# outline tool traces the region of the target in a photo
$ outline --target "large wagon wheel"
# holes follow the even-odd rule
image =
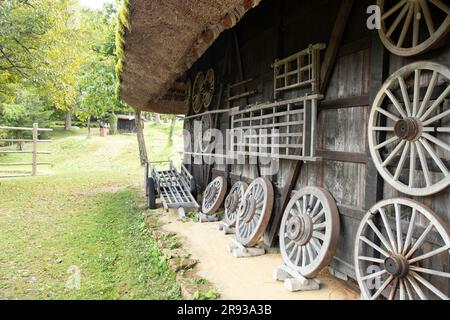
[[[295,194],[287,206],[281,223],[280,234],[280,247],[283,259],[286,265],[302,274],[303,276],[311,278],[316,276],[324,267],[328,266],[334,255],[339,236],[340,228],[339,215],[337,207],[335,202],[331,195],[324,189],[313,187],[308,187],[301,190]]]
[[[232,227],[236,225],[237,215],[239,207],[243,200],[246,191],[249,186],[244,182],[238,182],[233,185],[229,194],[225,200],[225,211],[224,220],[228,225],[228,226]]]
[[[194,113],[197,114],[202,110],[203,104],[203,93],[202,95],[205,77],[205,76],[203,72],[199,72],[196,77],[193,85],[192,94],[192,104]]]
[[[379,32],[380,37],[386,48],[395,54],[401,56],[411,56],[420,54],[435,47],[441,39],[443,39],[450,30],[450,8],[446,0],[398,0],[392,1],[382,0],[378,0],[378,5],[381,9],[382,13],[381,20],[381,28]]]
[[[447,157],[450,151],[449,137],[450,131],[450,111],[446,98],[450,93],[450,69],[440,64],[429,62],[418,62],[407,66],[394,73],[383,85],[376,98],[370,114],[369,127],[369,146],[373,161],[383,178],[392,186],[403,193],[414,196],[428,196],[439,192],[450,186],[450,172],[442,158]],[[422,90],[420,84],[425,76],[431,78],[426,92]]]
[[[227,181],[222,177],[218,177],[209,184],[205,190],[203,197],[202,212],[207,215],[214,215],[220,208],[224,200],[226,194],[227,188]]]
[[[449,230],[438,216],[428,208],[414,201],[407,199],[394,199],[380,202],[371,209],[363,219],[357,233],[355,248],[355,260],[356,276],[364,298],[373,300],[385,297],[391,300],[442,299],[449,299],[448,280],[450,276],[448,269],[450,242]],[[441,271],[439,265],[446,271]]]
[[[239,208],[236,226],[236,238],[242,245],[250,247],[257,245],[264,233],[269,222],[273,206],[274,196],[273,186],[267,178],[258,178],[250,185],[245,193],[244,198]]]
[[[202,99],[203,105],[206,110],[208,110],[212,102],[214,96],[215,86],[215,76],[214,71],[213,69],[209,69],[205,77],[203,86],[202,95]]]

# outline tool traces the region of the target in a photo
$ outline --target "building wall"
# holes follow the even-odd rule
[[[340,48],[329,86],[321,105],[334,105],[328,109],[319,107],[317,148],[328,155],[323,161],[304,165],[296,185],[297,190],[305,186],[320,186],[330,191],[339,206],[341,218],[341,235],[333,267],[354,278],[353,253],[356,232],[361,219],[367,210],[378,201],[400,195],[384,182],[379,185],[376,170],[368,157],[367,128],[371,102],[381,85],[381,81],[400,67],[414,61],[397,57],[385,51],[376,32],[366,29],[366,8],[374,1],[358,0],[355,4]],[[248,13],[234,29],[223,33],[217,41],[189,72],[189,76],[193,81],[197,72],[213,67],[218,77],[218,83],[226,87],[241,80],[253,78],[250,89],[257,89],[259,93],[249,98],[230,103],[226,101],[226,94],[217,98],[213,105],[223,109],[257,103],[273,101],[273,72],[271,65],[276,58],[283,58],[308,47],[309,44],[321,42],[328,43],[339,8],[339,1],[331,0],[308,1],[304,0],[264,0],[257,8]],[[450,223],[450,214],[447,209],[450,204],[448,191],[432,197],[417,199],[421,202],[428,205]],[[285,184],[291,161],[282,161],[280,173],[270,178],[276,190],[274,213],[278,208],[280,195]],[[446,45],[429,54],[413,59],[418,60],[426,59],[448,64],[450,60],[450,46]],[[259,176],[256,166],[235,166],[228,168],[232,174],[251,180]],[[210,181],[206,166],[193,166],[192,170],[202,188]],[[231,123],[228,114],[222,114],[218,120],[219,128],[225,132]],[[344,104],[350,98],[358,98],[359,106],[349,108]],[[216,165],[212,173],[218,174],[227,170],[226,166]],[[305,92],[299,89],[284,98],[302,96]],[[341,105],[334,103],[337,99],[343,99]]]

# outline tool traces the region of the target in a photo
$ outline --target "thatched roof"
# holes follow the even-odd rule
[[[118,72],[120,80],[120,97],[130,105],[143,110],[164,113],[182,114],[187,112],[184,102],[179,99],[167,100],[167,94],[174,84],[205,52],[223,31],[234,26],[247,11],[258,4],[261,0],[127,0],[123,2],[129,6],[121,18],[121,26],[119,26],[119,45],[120,59],[118,67]]]

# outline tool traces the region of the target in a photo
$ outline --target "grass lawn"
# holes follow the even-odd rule
[[[0,299],[176,299],[180,297],[179,288],[156,241],[152,239],[144,221],[151,212],[145,210],[145,198],[143,192],[143,170],[139,165],[136,137],[132,135],[122,135],[99,138],[98,131],[88,140],[84,130],[68,133],[57,131],[52,133],[53,143],[40,147],[53,153],[49,156],[41,156],[40,161],[51,161],[55,165],[50,168],[40,168],[41,177],[0,180]],[[150,160],[162,160],[173,159],[180,163],[182,147],[181,124],[176,129],[174,147],[167,146],[168,126],[148,125],[145,131]],[[23,156],[0,157],[0,162],[14,162],[26,160]]]

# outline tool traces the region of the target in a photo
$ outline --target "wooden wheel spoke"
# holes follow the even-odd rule
[[[394,127],[373,127],[372,130],[375,131],[389,132],[393,132],[394,131]]]
[[[419,44],[420,28],[420,18],[419,20],[420,12],[420,5],[421,4],[417,3],[412,4],[414,5],[413,26],[413,33],[412,46],[414,47],[418,45]]]
[[[435,295],[444,300],[448,300],[449,298],[448,296],[443,293],[429,282],[423,278],[415,272],[412,271],[411,273],[412,277],[418,281],[424,286],[435,294]]]
[[[417,211],[414,207],[413,209],[408,229],[407,234],[402,252],[403,255],[405,255],[411,244],[413,232],[414,230],[415,222]]]
[[[427,236],[433,228],[434,227],[432,223],[429,223],[428,227],[425,230],[422,234],[418,239],[410,251],[407,253],[406,258],[407,259],[409,259],[417,250],[423,243]]]
[[[400,139],[396,136],[393,137],[380,144],[376,146],[375,145],[375,150],[379,150],[393,143],[398,141]]]
[[[314,224],[313,230],[324,230],[326,228],[327,224],[328,223],[324,222],[319,224]]]
[[[386,35],[389,39],[391,37],[392,33],[396,30],[400,23],[407,13],[410,7],[410,5],[408,2],[403,8],[400,13],[395,20],[392,25],[390,29],[387,31]]]
[[[321,210],[318,214],[312,217],[312,222],[315,223],[322,217],[325,215],[325,211],[323,210]]]
[[[380,208],[379,211],[380,214],[387,233],[388,235],[389,240],[393,249],[397,248],[394,236],[389,222],[387,218],[386,212],[384,208]]]
[[[384,263],[384,260],[383,259],[379,259],[371,257],[362,256],[358,256],[358,260],[364,261],[377,263],[382,264]]]
[[[414,258],[415,259],[408,260],[409,264],[411,264],[425,260],[440,254],[449,250],[450,248],[450,246],[445,246],[440,248],[439,248],[430,252]]]
[[[421,71],[420,69],[416,69],[414,72],[414,87],[413,106],[413,116],[416,116],[419,106],[420,92],[420,83]]]
[[[397,252],[400,253],[402,252],[402,248],[403,246],[402,241],[403,233],[402,235],[401,218],[401,209],[399,204],[397,202],[395,205],[394,203],[395,210],[396,230],[397,230],[396,235],[397,233]]]
[[[394,278],[393,276],[389,276],[388,278],[377,291],[371,298],[371,300],[376,300],[387,287],[393,280]]]
[[[417,267],[415,266],[410,266],[410,270],[420,273],[423,273],[435,276],[447,278],[450,278],[450,273],[446,272],[439,271],[430,269]]]
[[[427,152],[429,153],[433,160],[445,176],[449,175],[449,172],[446,166],[439,157],[436,153],[431,147],[428,142],[424,139],[420,139],[419,141],[421,142]]]
[[[421,289],[415,280],[412,276],[408,276],[406,279],[408,280],[411,285],[413,289],[417,294],[421,300],[428,300],[426,296]],[[414,295],[411,293],[410,293],[413,298],[410,300],[414,300]]]
[[[407,114],[404,112],[402,107],[400,104],[400,103],[393,93],[389,90],[386,90],[386,93],[389,98],[394,105],[394,106],[401,116],[403,118],[407,118]]]
[[[425,127],[448,116],[448,111],[441,114],[439,114],[432,118],[428,120],[427,120],[430,115],[443,103],[446,98],[450,93],[450,84],[440,95],[420,118],[420,120],[424,122],[423,125]]]
[[[381,253],[383,256],[388,257],[390,256],[390,254],[374,243],[365,237],[361,237],[360,240],[364,242],[370,246],[374,249]]]
[[[403,168],[406,161],[407,156],[410,148],[411,143],[409,142],[407,142],[405,147],[403,151],[398,165],[396,171],[394,175],[394,179],[396,182],[400,178],[401,172]]]
[[[398,290],[400,281],[399,278],[395,278],[393,287],[392,288],[389,295],[388,300],[394,300]]]
[[[383,15],[382,16],[382,20],[384,20],[386,19],[394,13],[396,12],[406,4],[407,0],[402,0],[394,6],[388,11]]]
[[[402,47],[408,31],[410,27],[415,9],[415,4],[411,3],[409,6],[408,12],[402,29],[400,35],[399,39],[397,43],[397,47]]]
[[[381,108],[378,108],[377,111],[382,114],[389,118],[395,122],[399,121],[401,119],[398,117],[386,110]]]
[[[420,0],[419,3],[421,7],[424,14],[425,20],[428,30],[430,36],[431,36],[435,33],[435,29],[433,20],[432,20],[430,11],[428,5],[427,0]]]
[[[419,142],[415,142],[416,147],[419,158],[423,172],[424,177],[426,182],[427,187],[430,187],[432,184],[431,175],[428,165],[427,160],[423,151],[420,143]]]
[[[400,295],[399,299],[402,300],[406,300],[405,291],[405,286],[404,279],[400,279],[399,284],[400,291]]]
[[[406,111],[407,111],[407,116],[410,117],[412,116],[412,111],[411,102],[409,98],[407,87],[405,81],[403,77],[399,76],[398,79],[399,84],[401,89],[403,99]]]
[[[416,153],[415,144],[413,143],[411,143],[410,148],[410,157],[409,176],[409,186],[411,189],[414,185],[414,183],[416,164]]]
[[[404,147],[407,141],[406,140],[402,140],[396,147],[392,152],[381,165],[384,168],[388,166],[396,156],[400,150]]]
[[[436,6],[443,11],[448,15],[450,15],[450,7],[448,6],[440,0],[428,0],[431,2]]]
[[[425,133],[423,133],[423,137],[431,142],[447,151],[450,151],[450,145],[443,141],[429,134]]]
[[[419,118],[422,116],[429,102],[435,88],[438,78],[439,75],[437,71],[435,71],[434,70],[433,75],[428,86],[427,91],[423,100],[420,108],[416,117]]]
[[[376,272],[365,276],[360,279],[363,281],[365,281],[370,280],[377,277],[381,277],[383,275],[387,273],[387,271],[386,270],[382,270],[377,272]]]
[[[368,220],[367,224],[370,226],[387,250],[391,252],[394,252],[393,248],[391,246],[388,242],[386,238],[384,237],[380,231],[375,225],[372,220]]]

